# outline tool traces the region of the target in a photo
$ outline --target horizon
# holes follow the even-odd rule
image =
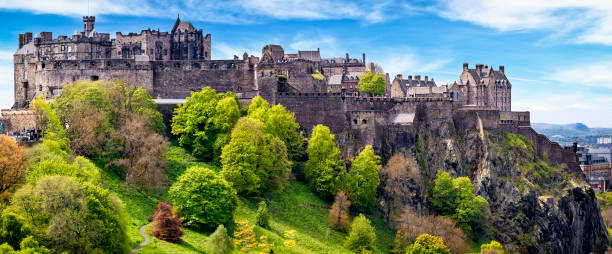
[[[518,1],[498,8],[503,1],[490,1],[486,3],[467,4],[456,1],[438,1],[430,5],[421,1],[405,2],[386,1],[373,5],[362,2],[347,2],[329,3],[318,1],[276,1],[256,4],[252,2],[200,3],[193,1],[174,3],[162,3],[143,1],[124,3],[112,1],[94,1],[88,9],[87,3],[63,0],[52,4],[41,1],[22,3],[0,2],[0,12],[6,27],[0,38],[0,108],[10,108],[13,103],[13,54],[17,49],[17,34],[25,32],[51,31],[55,39],[59,35],[70,35],[75,29],[82,30],[82,16],[96,15],[96,31],[110,34],[113,39],[116,32],[129,33],[149,29],[170,31],[178,13],[183,21],[191,21],[195,27],[212,35],[212,59],[229,59],[246,51],[251,55],[261,55],[261,48],[268,44],[281,44],[287,53],[320,48],[322,57],[343,57],[348,52],[352,57],[361,58],[362,53],[366,53],[366,61],[373,61],[382,66],[392,79],[396,74],[429,76],[435,79],[438,85],[451,83],[459,78],[463,62],[468,62],[471,68],[478,63],[494,66],[504,65],[508,78],[513,86],[512,111],[530,111],[532,122],[562,124],[583,123],[590,127],[612,127],[612,114],[609,110],[612,100],[612,74],[605,71],[612,66],[612,30],[604,25],[612,22],[612,4],[571,4]],[[226,11],[223,6],[236,8]]]

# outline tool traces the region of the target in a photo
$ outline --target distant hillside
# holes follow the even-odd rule
[[[589,144],[596,143],[597,137],[604,136],[612,136],[612,128],[590,128],[583,123],[561,124],[537,123],[531,123],[532,127],[539,133],[543,134],[553,141],[563,144],[567,144],[572,142],[575,140],[583,144]]]

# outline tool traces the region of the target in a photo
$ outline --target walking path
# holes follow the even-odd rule
[[[149,243],[150,240],[148,235],[146,234],[145,229],[145,227],[149,224],[144,224],[139,230],[142,236],[143,236],[145,240],[138,246],[131,251],[130,254],[134,254],[135,253],[141,248],[145,246]]]

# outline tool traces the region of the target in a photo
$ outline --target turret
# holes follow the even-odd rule
[[[83,19],[83,24],[84,26],[83,31],[85,35],[85,36],[89,36],[92,31],[94,30],[95,22],[95,16],[84,16]]]

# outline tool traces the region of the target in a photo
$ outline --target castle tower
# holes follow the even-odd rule
[[[83,24],[84,26],[83,31],[85,35],[85,36],[89,36],[94,29],[95,21],[95,16],[84,16],[83,19]]]

